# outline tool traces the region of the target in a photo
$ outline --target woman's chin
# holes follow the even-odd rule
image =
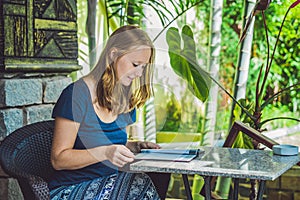
[[[122,80],[122,85],[126,86],[130,86],[132,82],[132,80],[124,80],[123,82]]]

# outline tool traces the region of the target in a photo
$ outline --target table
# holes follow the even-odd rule
[[[197,174],[203,176],[205,181],[205,187],[206,199],[211,199],[211,192],[210,184],[211,178],[217,176],[230,177],[234,179],[234,199],[237,199],[238,195],[238,189],[239,179],[246,179],[246,178],[259,180],[259,187],[257,197],[257,199],[262,199],[264,189],[265,189],[265,180],[274,180],[292,167],[300,161],[300,155],[288,156],[283,156],[273,155],[273,152],[268,150],[260,150],[231,148],[215,147],[201,147],[199,148],[205,151],[202,157],[197,158],[189,162],[156,161],[148,160],[143,160],[130,164],[130,170],[138,172],[152,172],[173,173],[182,174],[184,178],[184,182],[188,199],[192,199],[190,188],[187,181],[187,175]]]

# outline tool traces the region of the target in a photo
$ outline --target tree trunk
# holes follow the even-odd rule
[[[209,44],[210,46],[208,58],[209,57],[208,67],[211,75],[215,80],[218,80],[218,76],[220,64],[219,62],[221,49],[221,32],[222,18],[223,0],[211,0],[210,23],[210,35]],[[206,104],[205,111],[205,115],[204,128],[203,132],[205,135],[204,142],[210,145],[214,145],[214,138],[216,119],[217,114],[218,86],[214,83],[212,83],[210,90],[209,96]],[[198,185],[197,180],[199,175],[195,175],[194,185]],[[195,193],[192,194],[196,197],[198,195]],[[193,186],[193,191],[197,190]],[[225,186],[225,190],[227,190],[227,186]]]
[[[243,99],[245,98],[246,92],[246,86],[248,78],[249,67],[250,63],[251,53],[253,34],[253,29],[255,18],[254,16],[249,26],[248,30],[240,46],[238,60],[236,74],[234,84],[234,98],[238,100]],[[245,0],[244,12],[243,23],[243,27],[245,27],[246,22],[252,10],[254,9],[256,1],[254,0]],[[232,107],[229,127],[232,127],[231,126],[233,119],[233,112],[236,105],[233,101]]]
[[[221,34],[222,14],[223,0],[211,0],[210,34],[210,38],[209,45],[210,43],[209,58],[209,71],[212,77],[216,80],[218,80],[220,52],[221,50]],[[216,120],[217,110],[218,91],[218,87],[216,84],[212,83],[210,90],[209,97],[206,106],[206,110],[204,126],[205,138],[205,142],[213,146]]]
[[[210,27],[210,38],[209,45],[210,43],[209,62],[209,71],[212,77],[216,80],[218,80],[219,66],[220,66],[219,61],[220,54],[221,48],[221,34],[222,14],[223,0],[211,0],[211,15],[210,20],[211,18]],[[206,107],[206,118],[204,126],[204,131],[206,137],[205,142],[209,142],[210,145],[214,145],[214,138],[216,119],[217,114],[218,96],[218,86],[214,83],[212,83],[208,100]],[[230,186],[230,179],[222,177],[218,177],[216,188],[217,195],[220,195],[226,199],[229,192]]]
[[[241,47],[240,45],[237,67],[236,74],[234,84],[234,97],[236,100],[245,99],[246,95],[246,89],[248,77],[249,68],[251,56],[252,43],[255,17],[253,17],[244,38],[241,42]],[[246,27],[245,26],[250,15],[255,6],[256,2],[256,0],[245,0],[244,5],[243,27]],[[230,128],[233,122],[234,116],[235,103],[233,101],[232,105],[231,114],[229,124]],[[256,193],[256,189],[254,184],[251,184],[251,190],[250,199],[254,199],[255,193]]]

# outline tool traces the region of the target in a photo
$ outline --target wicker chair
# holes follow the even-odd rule
[[[54,120],[47,121],[39,122],[25,126],[14,131],[3,140],[0,145],[0,163],[4,171],[9,175],[17,179],[23,194],[25,200],[44,199],[50,199],[47,181],[50,176],[54,170],[51,165],[50,158],[50,152],[52,141],[54,124]]]

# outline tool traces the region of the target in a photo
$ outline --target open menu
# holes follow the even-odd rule
[[[142,149],[140,153],[136,154],[135,159],[140,160],[155,160],[174,161],[178,161],[187,162],[192,160],[198,156],[204,153],[204,151],[199,149]]]

